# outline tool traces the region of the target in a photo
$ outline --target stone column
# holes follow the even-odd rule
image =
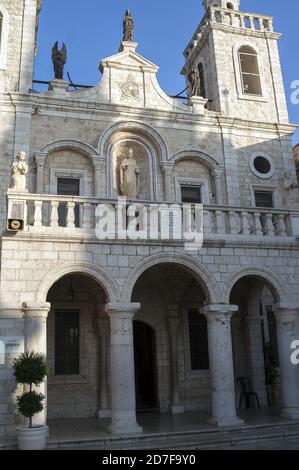
[[[97,318],[97,327],[98,333],[100,340],[100,365],[99,378],[100,382],[99,386],[100,390],[100,407],[98,411],[98,418],[107,418],[111,417],[111,411],[108,407],[107,379],[107,352],[109,329],[109,322],[102,318]]]
[[[249,349],[250,373],[253,389],[258,395],[261,406],[267,406],[268,404],[265,373],[264,352],[264,348],[262,334],[262,326],[263,316],[260,315],[260,309],[261,299],[264,288],[264,284],[258,281],[253,282],[249,293],[248,316],[246,317],[248,329]]]
[[[211,173],[214,180],[215,190],[215,201],[217,205],[223,205],[223,199],[222,190],[221,179],[223,171],[223,168],[221,167],[214,167]]]
[[[172,176],[174,165],[173,163],[165,162],[162,165],[162,170],[164,174],[165,197],[166,202],[172,202],[174,201],[173,188],[173,178]]]
[[[42,152],[39,152],[35,153],[35,160],[37,168],[36,181],[36,192],[37,194],[41,194],[44,192],[43,187],[44,171],[44,167],[45,161],[47,157],[47,153]]]
[[[208,422],[221,427],[239,426],[245,423],[236,415],[236,407],[233,360],[231,328],[231,320],[232,314],[238,310],[238,306],[220,304],[222,305],[209,305],[201,309],[201,313],[206,316],[208,323],[209,363],[210,362],[211,383],[212,397],[212,417]]]
[[[171,395],[172,397],[172,414],[177,414],[184,413],[184,407],[180,403],[179,389],[178,370],[178,357],[177,342],[179,323],[179,318],[176,316],[169,316],[168,319],[168,326],[170,339],[171,361],[171,369],[172,391]]]
[[[0,437],[14,437],[16,433],[16,424],[21,424],[22,418],[16,414],[16,396],[22,391],[20,387],[17,391],[16,388],[16,383],[13,375],[12,362],[20,353],[24,352],[24,316],[20,305],[14,305],[10,303],[0,302],[0,368],[1,372],[0,387]]]
[[[133,319],[135,314],[140,308],[140,304],[134,303],[129,304],[110,304],[106,305],[106,311],[110,319],[111,342],[110,347],[111,373],[111,390],[112,422],[108,429],[111,433],[122,434],[132,434],[141,433],[142,429],[136,422],[135,372],[134,361],[133,326]]]
[[[47,354],[47,319],[50,308],[50,304],[45,302],[30,302],[23,305],[23,310],[25,317],[25,351],[33,351],[37,353],[41,353],[46,360]],[[47,418],[47,399],[46,397],[43,411],[34,417],[34,425],[42,425],[46,424]],[[39,386],[37,391],[43,394],[47,397],[47,382],[46,380]]]
[[[102,185],[102,180],[103,164],[105,160],[103,157],[95,156],[92,157],[95,172],[94,183],[95,187],[94,188],[94,194],[95,198],[100,198],[104,196]]]
[[[277,334],[279,354],[281,381],[282,398],[283,404],[282,417],[293,419],[299,419],[299,369],[298,365],[293,365],[291,361],[291,355],[293,351],[291,347],[292,342],[299,339],[296,336],[296,322],[298,321],[299,309],[276,305],[274,309],[277,325]]]
[[[247,318],[249,338],[250,355],[250,364],[252,384],[253,389],[258,395],[259,400],[261,407],[267,407],[268,403],[266,385],[265,369],[263,347],[262,331],[261,324],[264,317],[256,315],[251,317],[250,312]]]

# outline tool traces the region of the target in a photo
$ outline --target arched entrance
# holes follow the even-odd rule
[[[146,269],[141,273],[134,286],[131,301],[140,303],[141,309],[135,316],[135,344],[136,394],[137,408],[143,408],[157,406],[161,412],[181,413],[185,410],[209,410],[211,406],[207,322],[205,316],[200,314],[200,309],[207,301],[206,290],[201,286],[205,284],[204,280],[199,281],[195,273],[190,269],[174,262],[162,262]],[[156,334],[153,342],[153,330]]]
[[[236,397],[238,406],[242,388],[240,381],[245,378],[249,379],[252,390],[258,394],[259,401],[262,407],[273,406],[280,406],[280,390],[278,370],[279,364],[278,348],[275,317],[273,311],[273,307],[278,300],[278,296],[273,285],[258,275],[247,275],[238,280],[232,288],[230,296],[230,304],[238,305],[239,309],[232,317],[232,338],[234,358],[234,369],[236,385]]]
[[[158,402],[157,401],[158,396],[157,391],[156,351],[156,341],[154,329],[144,322],[136,320],[134,323],[134,349],[135,371],[136,401],[136,407],[137,411],[144,411],[157,409]]]
[[[73,273],[64,276],[54,283],[48,293],[47,299],[51,306],[47,322],[47,356],[50,367],[50,374],[48,378],[48,418],[81,418],[96,416],[100,408],[108,407],[108,398],[106,378],[107,372],[107,357],[102,349],[103,330],[109,331],[109,320],[104,308],[107,301],[106,293],[100,284],[91,277],[83,274]]]

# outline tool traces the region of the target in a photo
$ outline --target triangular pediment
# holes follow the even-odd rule
[[[135,68],[139,70],[142,69],[155,73],[158,73],[159,67],[136,52],[135,51],[137,45],[133,43],[131,49],[122,51],[116,54],[106,58],[101,61],[100,66],[100,71],[103,73],[104,68],[107,67],[112,68],[110,67],[133,69]]]

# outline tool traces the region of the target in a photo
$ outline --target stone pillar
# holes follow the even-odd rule
[[[42,152],[39,152],[35,153],[35,160],[37,168],[36,181],[36,193],[41,195],[44,191],[43,187],[44,181],[43,183],[44,175],[44,167],[45,161],[47,157],[47,153]]]
[[[261,407],[267,407],[268,403],[266,385],[265,368],[263,348],[262,330],[261,325],[263,318],[262,316],[255,315],[250,316],[250,311],[247,318],[249,338],[250,355],[250,363],[252,386],[253,390],[257,393]]]
[[[250,373],[253,389],[258,395],[261,406],[268,406],[265,371],[264,354],[264,347],[262,333],[262,328],[263,316],[260,315],[260,307],[262,295],[264,288],[264,284],[258,281],[252,283],[252,286],[250,290],[249,297],[247,323],[248,328],[249,350]]]
[[[50,304],[45,302],[31,302],[24,304],[23,309],[25,316],[25,351],[41,353],[46,360],[47,355],[47,319],[50,308]],[[46,399],[44,405],[44,410],[33,418],[35,425],[42,425],[46,424],[47,418],[47,398]],[[47,397],[47,380],[46,380],[39,386],[37,391],[43,394]]]
[[[222,427],[241,426],[244,422],[236,415],[236,407],[234,375],[231,328],[231,320],[232,314],[238,310],[238,306],[220,304],[222,305],[209,305],[201,309],[201,313],[206,316],[208,323],[209,356],[211,379],[212,401],[212,417],[209,421],[209,423]]]
[[[100,390],[99,396],[100,402],[100,407],[98,411],[98,418],[107,418],[111,417],[111,410],[109,410],[108,405],[107,379],[107,352],[109,329],[109,322],[102,318],[97,318],[97,327],[98,333],[100,340],[100,365],[99,378],[100,382],[99,386]]]
[[[214,167],[211,174],[214,180],[215,190],[215,201],[217,205],[223,205],[223,197],[222,190],[221,179],[223,171],[223,168],[221,167]]]
[[[111,433],[120,434],[132,434],[141,433],[142,429],[136,422],[135,372],[134,361],[133,326],[133,319],[135,314],[140,308],[140,304],[134,303],[130,304],[110,304],[106,305],[106,311],[110,319],[111,342],[110,347],[111,373],[111,394],[112,422],[108,429]]]
[[[171,409],[173,414],[177,414],[184,413],[184,407],[180,403],[179,389],[178,370],[178,356],[177,343],[179,324],[179,318],[176,316],[169,316],[168,319],[168,327],[170,339],[171,361],[171,370],[172,390],[171,394],[172,398],[172,405]]]
[[[174,197],[173,190],[174,192],[173,185],[173,178],[172,176],[174,165],[173,163],[165,162],[162,165],[162,170],[164,174],[165,197],[166,202],[172,202],[174,201]]]
[[[93,156],[92,158],[95,172],[94,183],[95,187],[94,188],[94,194],[95,198],[99,198],[98,199],[104,195],[102,185],[102,180],[103,164],[105,160],[103,157]]]
[[[299,308],[290,308],[279,305],[275,305],[274,309],[277,325],[277,334],[279,354],[281,381],[281,386],[283,406],[282,417],[293,419],[299,419],[299,366],[291,364],[291,355],[293,351],[291,347],[292,342],[299,339],[296,336],[296,323],[298,320],[299,312]]]
[[[2,437],[8,438],[16,436],[16,424],[22,424],[22,417],[16,414],[16,397],[22,390],[16,388],[16,383],[13,375],[12,362],[20,353],[24,352],[24,316],[20,305],[14,305],[10,303],[0,302],[0,368],[1,372],[0,387],[0,441]]]

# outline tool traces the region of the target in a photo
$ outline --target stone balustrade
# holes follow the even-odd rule
[[[25,194],[19,195],[7,193],[8,205],[8,214],[15,214],[14,205],[19,209],[20,205],[24,205],[23,212],[25,219],[20,225],[23,232],[50,232],[67,236],[71,230],[73,234],[84,231],[95,232],[97,218],[96,209],[101,204],[109,205],[114,211],[116,221],[119,217],[119,211],[116,200],[101,200],[93,198],[60,196],[54,195]],[[196,214],[203,220],[204,236],[258,237],[259,239],[269,237],[295,237],[299,235],[297,231],[299,218],[299,211],[209,205],[199,206],[199,210]],[[150,222],[153,230],[153,219],[156,223],[154,230],[161,234],[163,223],[169,224],[172,232],[169,239],[181,239],[178,235],[183,230],[193,230],[201,225],[201,220],[195,217],[195,206],[176,203],[171,205],[138,201],[134,209],[128,201],[122,207],[123,228],[127,228],[130,220],[138,215],[139,225],[138,231],[148,231]],[[7,222],[8,230],[12,218]]]
[[[270,33],[274,31],[273,26],[273,18],[269,16],[266,16],[253,13],[246,13],[218,7],[212,7],[205,16],[197,29],[192,39],[185,50],[184,54],[187,59],[195,49],[209,24],[215,24],[250,30],[257,32],[268,32]]]

